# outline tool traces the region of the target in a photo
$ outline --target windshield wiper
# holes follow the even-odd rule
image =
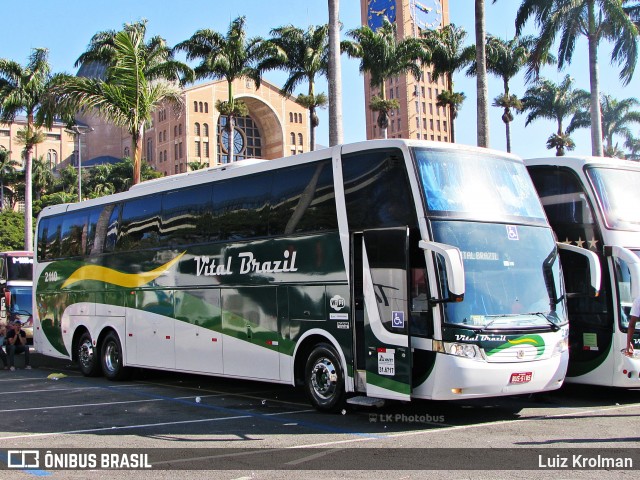
[[[559,330],[560,326],[551,320],[549,318],[547,315],[541,312],[536,312],[531,315],[533,315],[538,316],[543,318],[551,325],[552,329],[554,332]]]

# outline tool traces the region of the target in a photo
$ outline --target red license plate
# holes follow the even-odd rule
[[[522,373],[512,373],[510,379],[510,383],[513,384],[526,383],[531,381],[532,379],[532,372],[524,372]]]

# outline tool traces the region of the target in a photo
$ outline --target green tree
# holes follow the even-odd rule
[[[51,189],[54,182],[54,176],[49,165],[42,156],[41,156],[33,160],[32,186],[33,185],[34,200],[39,200],[44,193]]]
[[[309,110],[310,138],[310,149],[315,150],[315,129],[318,125],[319,121],[316,110],[327,105],[327,96],[321,93],[315,94],[316,75],[327,75],[328,65],[328,25],[311,26],[306,30],[290,25],[274,28],[270,33],[271,37],[267,42],[268,56],[261,61],[258,67],[261,71],[275,69],[285,69],[289,75],[282,88],[283,93],[289,97],[300,83],[306,82],[308,86],[307,95],[299,95],[296,102]]]
[[[232,21],[225,37],[216,31],[208,29],[202,29],[195,32],[190,39],[176,45],[174,50],[186,52],[188,60],[201,60],[194,70],[196,78],[201,79],[211,78],[216,79],[224,78],[227,82],[228,92],[227,101],[217,103],[216,107],[222,116],[226,116],[227,141],[223,143],[227,146],[228,162],[233,162],[234,152],[234,130],[236,117],[247,115],[248,110],[244,102],[236,100],[234,96],[233,83],[236,79],[247,78],[253,81],[257,89],[261,82],[260,70],[255,66],[265,52],[261,46],[263,41],[260,37],[247,38],[245,17],[241,16]]]
[[[0,148],[0,211],[4,210],[5,204],[5,198],[4,194],[5,188],[5,183],[8,177],[15,172],[15,167],[20,164],[16,161],[11,159],[11,152],[1,147]]]
[[[23,112],[26,116],[26,127],[19,132],[17,142],[24,145],[25,195],[24,249],[29,251],[33,250],[33,228],[31,178],[32,174],[32,157],[34,147],[45,138],[39,130],[39,126],[51,127],[55,114],[66,114],[68,110],[63,110],[63,106],[48,100],[50,88],[54,80],[48,60],[48,50],[43,48],[36,48],[32,52],[27,63],[24,67],[12,60],[0,59],[0,121],[4,123],[13,123],[16,115]]]
[[[569,136],[569,132],[564,130],[563,123],[566,118],[575,114],[581,109],[585,109],[589,99],[589,93],[583,90],[577,90],[573,88],[573,80],[568,74],[559,85],[549,80],[542,78],[527,90],[522,100],[524,110],[530,111],[526,120],[525,127],[533,121],[540,118],[554,120],[557,126],[557,131],[547,140],[547,149],[556,148],[556,156],[563,156],[565,149],[573,149],[574,144]]]
[[[621,100],[617,100],[609,95],[602,95],[601,100],[601,115],[602,135],[604,142],[604,156],[611,156],[621,157],[621,151],[617,149],[617,144],[614,144],[614,136],[620,136],[626,139],[632,137],[631,129],[631,125],[640,123],[640,112],[633,109],[640,105],[636,98],[628,98]],[[569,127],[569,133],[578,128],[588,128],[590,125],[590,114],[588,110],[577,113]]]
[[[193,162],[188,162],[188,166],[190,171],[194,171],[203,169],[208,167],[208,165],[202,162],[196,161],[191,161]]]
[[[591,131],[592,155],[599,156],[603,155],[600,104],[600,89],[598,71],[598,46],[602,40],[610,41],[613,45],[611,60],[621,66],[620,78],[624,85],[628,84],[632,78],[638,57],[639,35],[637,22],[640,18],[640,8],[636,0],[523,0],[516,15],[516,34],[520,34],[528,20],[533,17],[540,30],[532,56],[534,68],[538,71],[542,61],[555,43],[559,35],[558,64],[559,70],[571,62],[578,39],[582,36],[587,37],[589,62]]]
[[[512,111],[519,112],[522,108],[522,104],[518,97],[510,93],[509,83],[529,61],[531,50],[535,44],[535,40],[532,36],[516,37],[508,41],[490,35],[487,40],[487,70],[501,79],[503,83],[503,93],[495,98],[493,105],[504,109],[502,119],[505,124],[507,152],[511,152],[510,124],[514,118]],[[555,58],[549,54],[546,59],[546,63],[555,63]]]
[[[446,79],[448,94],[441,93],[438,97],[438,105],[448,106],[451,120],[451,141],[455,143],[455,120],[459,108],[465,97],[463,93],[454,93],[453,74],[458,71],[472,64],[475,54],[475,46],[463,46],[466,35],[465,29],[449,24],[438,30],[428,30],[423,32],[422,41],[424,47],[430,54],[430,62],[433,67],[433,79],[437,81],[443,75]]]
[[[630,151],[624,156],[630,160],[636,160],[636,161],[640,160],[640,139],[632,135],[625,140],[625,147]]]
[[[86,52],[78,58],[76,65],[91,61],[102,63],[107,66],[106,79],[96,79],[66,76],[60,79],[54,87],[53,91],[58,102],[77,109],[95,109],[98,115],[117,126],[125,128],[131,136],[131,150],[133,154],[133,184],[139,183],[141,178],[142,153],[145,128],[151,123],[153,111],[162,104],[170,104],[178,107],[182,102],[182,92],[179,85],[192,79],[192,72],[186,65],[174,59],[172,50],[161,37],[153,37],[146,42],[146,20],[131,24],[125,24],[123,30],[116,32],[112,31],[100,32],[93,36]]]
[[[380,95],[370,99],[370,109],[379,112],[377,122],[384,139],[387,135],[388,111],[399,106],[398,102],[394,100],[386,100],[385,83],[390,78],[410,73],[418,80],[421,76],[420,63],[427,59],[427,55],[420,41],[414,38],[406,38],[398,41],[396,37],[396,25],[391,23],[385,18],[383,25],[375,31],[366,26],[348,31],[347,34],[353,41],[346,40],[341,43],[341,47],[350,57],[360,59],[360,72],[369,74],[371,78],[370,85],[379,89]]]
[[[20,250],[24,247],[25,243],[24,237],[25,219],[23,215],[17,212],[9,211],[0,212],[0,251]]]

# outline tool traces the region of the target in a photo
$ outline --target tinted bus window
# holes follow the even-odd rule
[[[272,173],[237,178],[215,184],[214,196],[214,221],[220,226],[220,240],[232,240],[262,237],[268,235],[268,223],[269,201]]]
[[[331,160],[327,160],[318,163],[296,166],[280,171],[274,178],[271,199],[271,210],[269,218],[269,234],[278,235],[333,229],[337,229],[337,220]]]
[[[121,225],[116,246],[116,251],[139,249],[157,246],[159,237],[159,229],[161,198],[160,195],[153,195],[145,197],[126,201],[122,208]]]
[[[170,192],[162,196],[162,243],[170,245],[200,243],[211,240],[219,238],[218,224],[213,221],[212,202],[212,186],[208,184],[192,188]]]
[[[84,255],[87,233],[87,213],[76,213],[65,216],[61,228],[61,249],[60,253],[61,257],[70,257]]]
[[[60,238],[62,223],[62,216],[49,218],[46,233],[45,259],[51,259],[60,257]]]
[[[406,173],[402,153],[398,150],[372,151],[347,155],[343,157],[343,174],[348,221],[350,230],[361,230],[373,228],[382,228],[408,225],[412,226],[416,224],[416,214]]]

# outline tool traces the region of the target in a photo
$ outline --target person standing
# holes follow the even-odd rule
[[[14,362],[15,354],[24,353],[25,355],[25,369],[31,369],[29,355],[29,347],[27,344],[26,333],[22,330],[20,321],[14,321],[12,329],[8,331],[6,339],[9,364],[9,368],[11,371],[15,371]]]
[[[631,356],[634,352],[633,339],[635,331],[635,327],[639,316],[640,316],[640,296],[635,298],[632,305],[629,318],[629,322],[627,332],[627,342],[626,353]]]
[[[2,324],[1,326],[0,324],[0,359],[3,363],[3,367],[5,370],[8,369],[8,361],[7,356],[4,350],[5,339],[6,335],[6,325]]]

